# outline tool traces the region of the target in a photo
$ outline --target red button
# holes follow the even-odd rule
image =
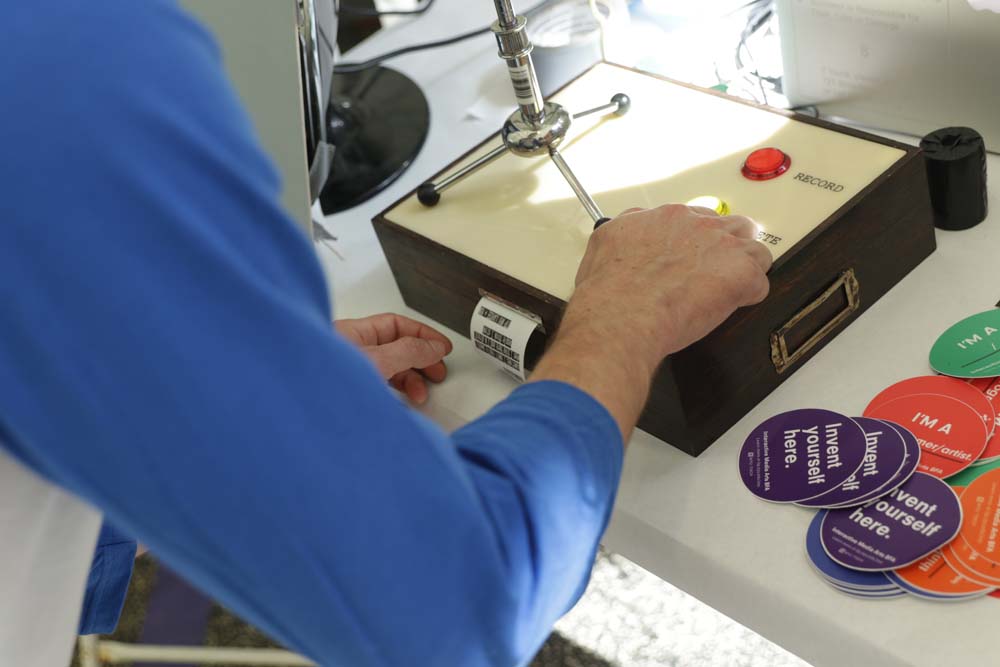
[[[748,179],[761,181],[775,178],[789,170],[791,163],[791,158],[778,148],[769,147],[756,150],[747,157],[742,169],[743,175]]]

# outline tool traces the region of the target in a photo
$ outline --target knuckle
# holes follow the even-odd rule
[[[690,209],[682,204],[673,203],[669,203],[656,208],[655,211],[658,217],[669,220],[675,219],[679,217],[690,216]]]
[[[410,337],[402,340],[401,343],[401,351],[410,356],[417,356],[425,352],[428,346],[427,342],[417,338]]]

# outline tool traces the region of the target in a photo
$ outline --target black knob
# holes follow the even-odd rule
[[[433,183],[425,183],[419,186],[417,193],[418,199],[424,206],[432,207],[439,203],[441,196]]]

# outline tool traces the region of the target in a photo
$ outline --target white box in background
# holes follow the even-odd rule
[[[785,73],[785,91],[792,105],[817,105],[823,115],[848,119],[865,125],[922,136],[943,126],[968,125],[982,133],[991,152],[1000,150],[1000,0],[777,0]]]

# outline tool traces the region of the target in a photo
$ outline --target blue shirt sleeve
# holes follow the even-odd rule
[[[404,406],[361,354],[332,332],[325,282],[308,241],[279,207],[280,185],[227,81],[212,39],[170,0],[42,0],[6,5],[0,12],[0,90],[6,91],[0,126],[3,239],[0,249],[0,442],[26,464],[100,508],[114,525],[144,542],[174,569],[281,642],[325,665],[507,666],[528,662],[556,620],[579,596],[615,493],[622,457],[621,435],[607,411],[580,390],[558,383],[526,384],[484,417],[450,436]]]
[[[137,543],[106,521],[101,527],[86,586],[78,633],[82,635],[93,634],[111,634],[117,625],[125,600],[132,572],[137,549]]]

